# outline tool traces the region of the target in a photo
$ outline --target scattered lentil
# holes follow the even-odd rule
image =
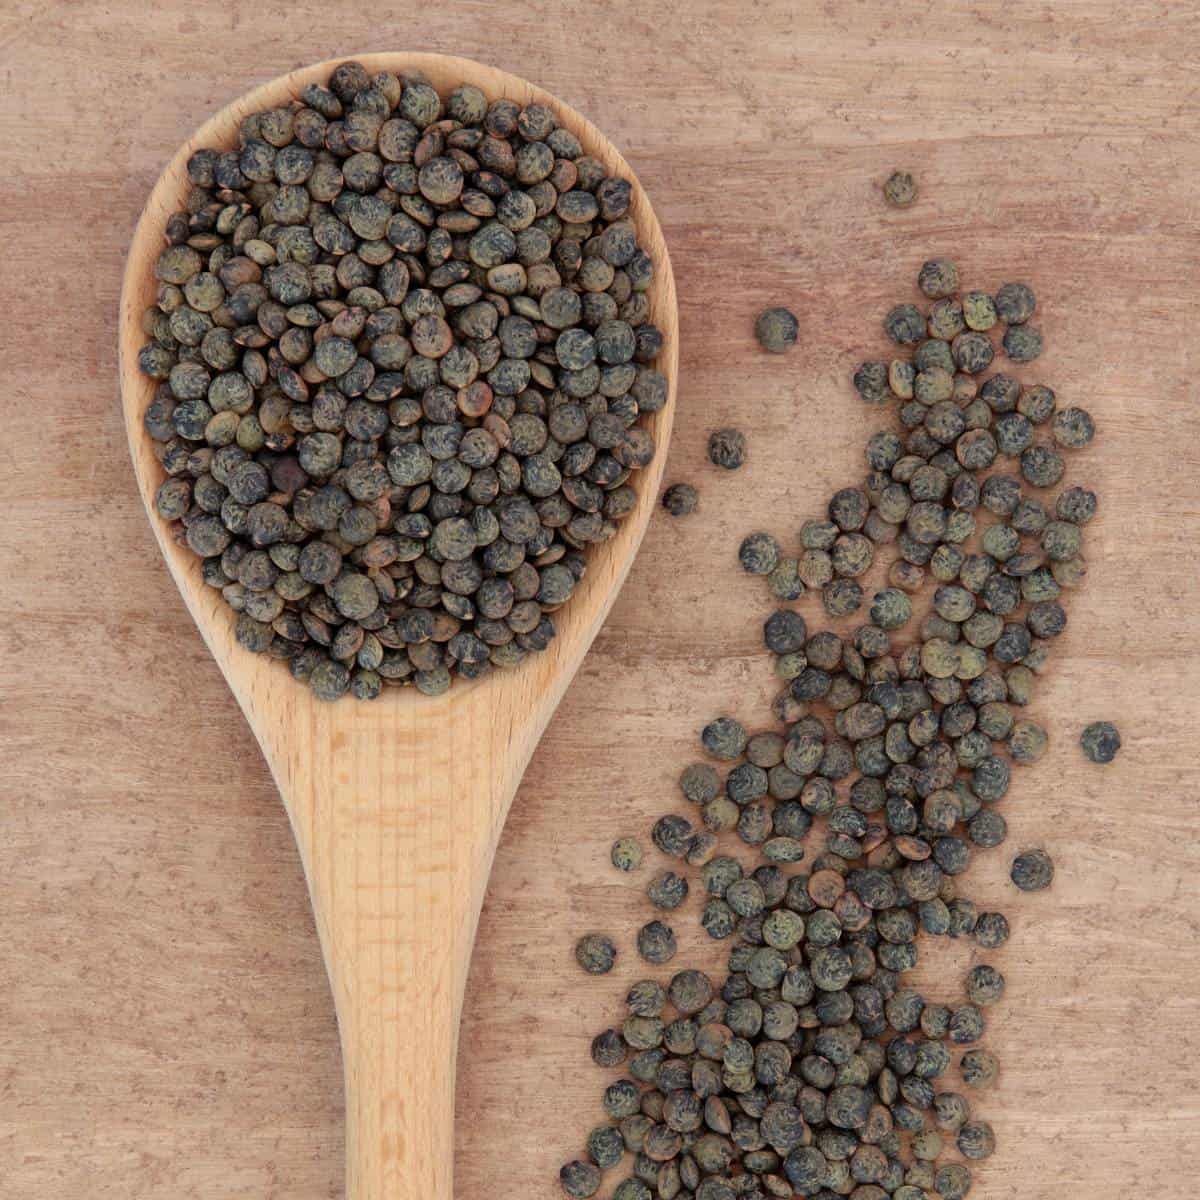
[[[1106,764],[1112,761],[1121,747],[1121,738],[1116,726],[1106,721],[1097,721],[1086,726],[1080,735],[1080,743],[1086,757],[1093,763]]]
[[[708,456],[712,463],[727,470],[735,470],[740,468],[746,460],[746,440],[744,434],[735,429],[728,428],[715,431],[710,435],[708,446]]]
[[[643,857],[643,852],[640,844],[635,838],[623,837],[614,842],[611,851],[611,862],[619,871],[628,872],[636,870],[641,864]]]
[[[677,483],[668,487],[665,491],[662,498],[662,505],[671,516],[678,517],[688,515],[697,510],[699,502],[699,496],[697,490],[692,485],[685,483]]]
[[[883,185],[883,191],[885,199],[890,205],[900,208],[905,208],[911,206],[917,198],[917,188],[911,172],[897,170],[890,175]]]
[[[755,335],[760,345],[769,352],[779,354],[786,352],[795,344],[798,334],[798,321],[794,314],[785,307],[775,307],[764,310],[757,319],[755,325]]]
[[[615,946],[609,938],[603,935],[593,934],[582,937],[578,942],[575,949],[575,957],[580,966],[589,974],[599,975],[608,973],[614,967],[617,954]]]
[[[1054,866],[1051,857],[1039,848],[1020,854],[1014,859],[1011,870],[1011,879],[1021,891],[1037,891],[1046,889],[1053,880]]]

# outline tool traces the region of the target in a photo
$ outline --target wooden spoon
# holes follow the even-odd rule
[[[279,662],[247,652],[234,641],[232,616],[218,592],[202,583],[199,561],[155,513],[153,499],[163,475],[141,421],[154,387],[137,369],[142,313],[155,299],[154,267],[167,217],[184,206],[187,158],[199,147],[232,147],[240,120],[248,113],[288,103],[309,82],[325,83],[335,62],[320,63],[263,84],[213,116],[175,155],[147,201],[130,249],[120,308],[120,368],[124,414],[137,481],[161,549],[186,603],[257,738],[283,798],[299,848],[335,1002],[345,1062],[348,1200],[450,1200],[452,1194],[454,1077],[459,1020],[472,943],[494,851],[511,802],[532,751],[626,577],[655,503],[673,418],[678,340],[676,297],[667,249],[649,201],[625,160],[594,126],[565,104],[521,78],[460,58],[432,54],[382,53],[359,57],[368,72],[423,73],[443,95],[462,81],[477,85],[489,97],[547,104],[590,154],[633,185],[632,210],[641,242],[655,262],[651,317],[664,333],[665,348],[657,365],[670,382],[667,405],[648,419],[659,450],[654,461],[633,480],[638,502],[613,539],[588,555],[588,572],[556,620],[559,635],[547,651],[474,682],[457,680],[446,695],[429,699],[410,688],[386,690],[377,701],[322,703]]]

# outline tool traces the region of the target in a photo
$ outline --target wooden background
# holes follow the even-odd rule
[[[1000,1150],[979,1172],[980,1197],[1190,1197],[1200,1160],[1197,767],[1198,398],[1200,9],[1192,3],[871,3],[465,2],[383,7],[315,0],[259,3],[5,0],[0,5],[0,292],[5,300],[0,419],[0,1197],[75,1200],[315,1200],[342,1195],[341,1074],[332,1009],[289,827],[257,750],[160,563],[129,472],[116,391],[115,316],[123,253],[145,195],[171,152],[215,107],[286,68],[356,50],[406,47],[462,53],[529,77],[589,115],[625,152],[651,194],[671,246],[682,302],[682,388],[668,475],[700,486],[703,510],[683,523],[657,516],[625,590],[531,764],[497,858],[470,981],[460,1060],[457,1198],[557,1196],[556,1167],[579,1152],[607,1077],[588,1060],[589,1037],[620,1015],[624,986],[639,975],[631,934],[649,916],[641,888],[655,864],[629,879],[607,866],[608,843],[675,807],[674,776],[695,754],[698,727],[721,711],[765,728],[773,682],[758,632],[770,599],[734,562],[742,534],[769,527],[793,546],[798,525],[861,473],[861,445],[881,417],[859,404],[846,381],[857,359],[884,350],[877,321],[931,252],[954,255],[969,287],[1027,278],[1038,292],[1048,351],[1026,376],[1093,410],[1100,434],[1067,476],[1101,492],[1101,514],[1088,530],[1089,577],[1031,711],[1051,729],[1051,752],[1019,776],[1004,806],[1011,839],[972,870],[970,893],[1009,912],[1015,934],[993,959],[1010,980],[988,1038],[1004,1064],[1000,1087],[978,1106],[996,1127]],[[769,303],[788,303],[801,317],[801,344],[784,359],[755,352],[752,317]],[[1012,852],[1039,843],[1053,851],[1059,870],[1052,892],[1019,897],[1004,876]],[[584,979],[571,960],[573,938],[590,929],[612,930],[625,954],[611,977]],[[748,431],[748,467],[720,478],[702,457],[708,430],[727,423]],[[1126,746],[1107,770],[1082,761],[1077,730],[1101,716],[1120,725]],[[960,944],[922,964],[933,997],[953,1000],[971,948]],[[923,196],[905,213],[883,207],[877,183],[899,164],[916,172]],[[678,915],[682,962],[713,961],[693,900]]]

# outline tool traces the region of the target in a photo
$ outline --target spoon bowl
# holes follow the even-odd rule
[[[164,475],[141,423],[155,387],[138,369],[142,312],[155,301],[154,266],[168,217],[181,208],[188,188],[186,161],[198,147],[233,147],[240,122],[247,114],[288,103],[310,82],[325,83],[336,62],[319,63],[267,82],[216,113],[176,153],[149,196],[132,241],[124,278],[119,315],[120,380],[125,421],[138,486],[164,557],[194,620],[251,726],[283,797],[303,864],[335,1003],[346,1075],[347,1200],[451,1200],[452,1189],[454,1075],[459,1020],[473,939],[492,859],[513,795],[540,736],[610,608],[629,570],[655,504],[673,419],[678,361],[678,324],[674,281],[661,229],[635,174],[607,138],[568,105],[517,77],[466,59],[427,53],[383,53],[358,56],[368,72],[421,73],[444,95],[459,83],[476,84],[488,97],[548,105],[589,154],[632,185],[631,216],[655,267],[650,316],[665,336],[657,365],[668,381],[668,403],[646,421],[658,447],[654,461],[632,479],[638,500],[612,539],[587,553],[587,573],[555,620],[559,634],[547,650],[475,681],[457,679],[443,696],[427,697],[410,688],[387,688],[376,701],[322,703],[278,661],[246,651],[234,639],[234,618],[218,591],[203,583],[199,561],[154,511],[154,494]]]

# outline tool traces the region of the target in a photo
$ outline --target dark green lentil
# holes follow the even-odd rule
[[[565,1164],[560,1171],[560,1183],[565,1194],[575,1200],[585,1200],[598,1190],[602,1179],[600,1170],[593,1164],[577,1160]]]
[[[1065,465],[1060,455],[1049,446],[1042,444],[1036,444],[1023,451],[1020,457],[1020,467],[1022,476],[1032,485],[1040,487],[1050,487],[1058,482],[1064,471]]]
[[[697,510],[699,502],[699,496],[697,491],[692,485],[685,483],[678,483],[670,486],[665,491],[662,498],[662,505],[671,516],[678,517],[688,515]]]
[[[905,208],[911,206],[917,198],[917,188],[913,177],[910,172],[898,170],[892,173],[884,183],[883,190],[884,197],[888,204],[898,208]]]
[[[681,858],[686,854],[693,832],[691,824],[686,818],[676,815],[667,815],[658,819],[652,828],[652,839],[659,850],[672,857]]]
[[[769,575],[779,563],[780,547],[776,540],[768,533],[759,532],[748,535],[743,541],[739,549],[738,556],[742,568],[750,574]]]
[[[1060,445],[1070,449],[1081,449],[1090,443],[1095,433],[1094,423],[1089,413],[1084,409],[1077,407],[1070,407],[1056,411],[1051,428],[1055,441]]]
[[[746,440],[744,434],[732,427],[715,431],[711,434],[708,443],[708,457],[713,464],[727,470],[736,470],[744,464],[746,459]]]
[[[970,1121],[959,1130],[956,1144],[963,1156],[972,1160],[979,1160],[989,1157],[995,1151],[995,1136],[990,1125],[983,1121]]]
[[[976,1004],[970,1002],[954,1010],[950,1017],[948,1029],[950,1041],[959,1045],[975,1043],[984,1035],[985,1023],[982,1013]]]
[[[969,972],[966,982],[966,992],[972,1003],[979,1005],[989,1005],[998,1001],[1003,993],[1005,984],[1002,974],[988,964],[979,964]]]
[[[951,344],[951,351],[954,362],[958,369],[969,374],[976,374],[986,369],[993,360],[994,352],[991,342],[986,335],[972,330],[968,330],[957,335]]]
[[[891,339],[901,345],[913,345],[925,338],[926,318],[916,306],[911,304],[901,304],[890,310],[883,322],[884,330]]]
[[[637,936],[637,946],[639,954],[645,961],[658,965],[668,962],[673,958],[677,950],[676,938],[671,928],[660,921],[652,921],[642,927]]]
[[[1042,355],[1043,341],[1041,331],[1030,325],[1012,325],[1006,330],[1002,342],[1006,354],[1013,361],[1019,363],[1028,363]]]
[[[687,898],[689,887],[686,879],[671,871],[665,871],[656,876],[647,886],[647,896],[655,908],[666,911],[678,908]]]
[[[1055,510],[1057,518],[1079,525],[1084,525],[1096,514],[1097,500],[1095,493],[1082,487],[1075,486],[1062,490],[1056,499]]]
[[[1014,859],[1011,869],[1011,879],[1021,891],[1036,891],[1046,889],[1053,880],[1054,866],[1050,856],[1040,849],[1035,849],[1020,854]]]
[[[794,314],[785,307],[775,307],[764,310],[757,319],[755,325],[755,335],[761,347],[772,353],[781,354],[787,351],[795,344],[798,334],[798,321]]]
[[[996,1083],[996,1075],[1000,1074],[1000,1065],[991,1051],[980,1048],[975,1050],[969,1050],[959,1059],[959,1069],[962,1074],[962,1081],[969,1087],[979,1088],[990,1087]]]
[[[1018,411],[1036,425],[1043,423],[1053,415],[1056,405],[1056,398],[1053,390],[1043,385],[1036,385],[1022,390],[1018,404]]]
[[[886,403],[890,395],[888,364],[881,362],[865,362],[859,366],[853,377],[853,384],[860,397],[868,403],[879,404]]]
[[[888,383],[892,393],[903,399],[909,399],[913,398],[916,372],[911,363],[901,359],[895,359],[888,366]]]
[[[959,300],[951,297],[938,300],[931,308],[928,320],[928,331],[931,336],[946,340],[951,340],[966,328],[963,305]]]
[[[585,936],[578,941],[575,948],[576,961],[589,974],[598,975],[608,973],[615,964],[617,952],[612,940],[603,935],[593,934]]]
[[[950,1163],[944,1165],[937,1170],[934,1183],[934,1189],[943,1200],[964,1200],[971,1186],[972,1178],[969,1168],[962,1164]]]
[[[748,739],[745,728],[731,717],[719,717],[705,726],[701,734],[701,741],[705,749],[717,759],[732,760],[738,758],[744,752]]]
[[[591,1042],[591,1055],[595,1063],[599,1066],[607,1068],[615,1067],[624,1061],[627,1056],[627,1048],[623,1038],[617,1029],[608,1029],[599,1034]]]
[[[1014,725],[1008,740],[1009,751],[1015,762],[1026,763],[1034,762],[1042,757],[1049,742],[1045,730],[1035,723],[1027,720],[1018,720]]]
[[[684,769],[679,780],[680,788],[686,798],[693,803],[702,805],[715,798],[719,794],[721,786],[720,776],[714,768],[704,763],[695,763]]]
[[[920,290],[929,298],[936,299],[948,296],[957,291],[959,278],[957,268],[949,259],[932,259],[925,262],[921,268],[917,280]]]
[[[979,945],[986,949],[997,949],[1007,941],[1010,935],[1009,923],[1004,914],[997,912],[981,913],[974,929],[974,936]]]
[[[1080,736],[1080,743],[1086,757],[1093,763],[1106,764],[1113,761],[1121,746],[1120,734],[1115,725],[1106,721],[1097,721],[1086,726]]]
[[[1005,283],[998,290],[995,297],[995,307],[1000,320],[1009,325],[1019,325],[1029,320],[1034,314],[1036,303],[1034,293],[1025,283]]]
[[[640,843],[635,839],[626,837],[619,839],[613,843],[610,855],[612,863],[617,869],[627,873],[637,869],[641,864],[643,857],[643,853]]]
[[[781,600],[792,601],[799,599],[806,590],[805,584],[800,575],[799,560],[795,558],[782,557],[768,576],[767,582],[773,594]]]
[[[986,331],[996,324],[998,316],[995,300],[988,294],[980,291],[969,291],[962,296],[962,304],[964,320],[967,327],[976,331]]]
[[[618,1128],[614,1126],[602,1125],[593,1129],[587,1138],[587,1151],[589,1160],[602,1170],[610,1169],[621,1161],[625,1152],[625,1144]]]
[[[627,1079],[620,1079],[609,1085],[604,1092],[602,1103],[607,1114],[616,1119],[633,1116],[640,1109],[640,1092],[635,1083]]]

